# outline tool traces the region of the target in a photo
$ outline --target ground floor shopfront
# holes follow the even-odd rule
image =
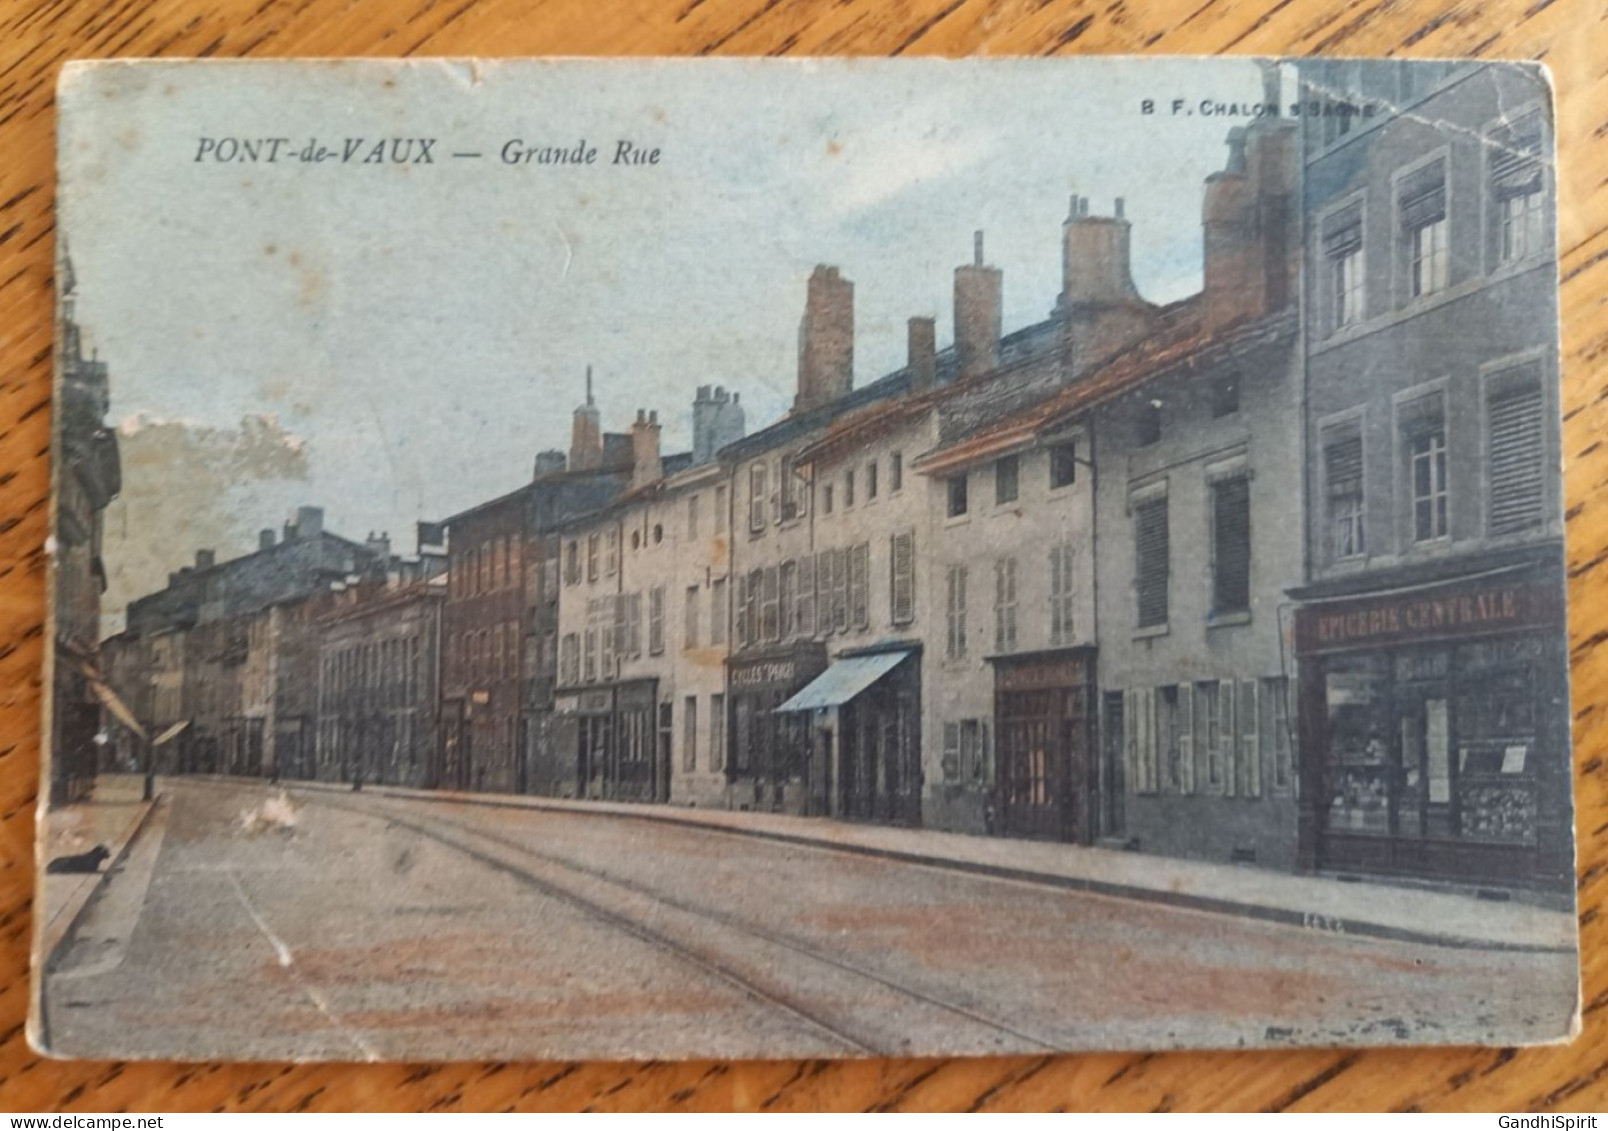
[[[1570,730],[1561,548],[1544,559],[1504,565],[1487,560],[1461,576],[1415,581],[1409,576],[1375,579],[1370,591],[1330,595],[1315,587],[1300,592],[1303,603],[1296,616],[1296,653],[1299,666],[1300,860],[1307,870],[1411,876],[1486,886],[1567,890],[1572,881]]]
[[[777,710],[828,668],[825,644],[807,641],[786,647],[746,653],[727,660],[727,709],[730,714],[726,731],[730,745],[727,760],[727,806],[732,809],[813,814],[827,813],[825,774],[818,762],[810,720],[799,713]]]
[[[642,679],[588,687],[557,690],[549,729],[556,756],[573,767],[571,796],[592,799],[651,802],[666,801],[670,796],[672,704],[658,702],[658,680]]]

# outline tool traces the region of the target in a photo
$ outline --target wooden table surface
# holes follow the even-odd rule
[[[1608,450],[1597,439],[1608,418],[1608,41],[1608,9],[1598,0],[1262,0],[1189,0],[1181,4],[1067,0],[689,0],[598,3],[587,0],[428,0],[362,5],[343,0],[8,0],[0,5],[0,940],[0,1110],[435,1109],[1326,1109],[1588,1110],[1608,1106],[1608,969],[1600,911],[1608,886],[1608,746],[1599,722],[1608,666],[1608,528],[1608,505],[1595,501],[1608,475]],[[1221,53],[1476,56],[1546,60],[1557,84],[1565,427],[1584,1003],[1584,1033],[1570,1046],[1539,1049],[1065,1056],[1030,1059],[650,1064],[572,1063],[350,1066],[55,1063],[34,1057],[25,1041],[43,627],[50,393],[54,84],[59,64],[69,57],[198,56],[737,54],[1024,54]]]

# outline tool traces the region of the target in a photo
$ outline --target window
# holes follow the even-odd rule
[[[855,472],[852,468],[844,472],[843,487],[843,504],[844,508],[852,507],[855,502]]]
[[[698,647],[699,625],[699,602],[700,586],[694,585],[686,588],[684,615],[684,626],[683,649],[691,649]]]
[[[1152,398],[1140,403],[1135,425],[1135,445],[1142,447],[1154,445],[1160,441],[1162,433],[1162,401]]]
[[[711,702],[709,726],[709,771],[719,771],[723,769],[725,758],[725,694],[716,693],[711,695]]]
[[[898,493],[902,488],[902,452],[892,452],[889,458],[889,487],[890,493]]]
[[[848,550],[850,603],[850,617],[853,627],[863,630],[869,627],[869,543],[862,543]]]
[[[823,496],[822,505],[824,514],[832,514],[834,510],[834,487],[831,483],[823,485]]]
[[[1076,640],[1073,620],[1075,583],[1074,579],[1075,547],[1070,542],[1050,547],[1049,622],[1050,647],[1068,647]]]
[[[492,579],[492,588],[497,589],[506,587],[508,580],[508,539],[504,537],[497,540],[492,544],[493,556]]]
[[[1448,272],[1447,220],[1444,163],[1437,161],[1402,179],[1399,188],[1399,208],[1402,236],[1406,246],[1409,294],[1414,298],[1434,294],[1446,289]]]
[[[1163,496],[1135,506],[1137,621],[1139,628],[1161,626],[1167,624],[1169,609],[1169,543],[1167,498]]]
[[[1287,679],[1277,677],[1262,679],[1259,697],[1259,721],[1257,729],[1262,757],[1270,787],[1273,792],[1287,794],[1291,791],[1293,779],[1292,738],[1287,699]]]
[[[1440,397],[1434,394],[1399,410],[1408,456],[1408,470],[1412,508],[1411,529],[1413,542],[1431,541],[1447,537],[1449,500],[1447,478],[1447,459],[1444,417]]]
[[[1258,702],[1259,684],[1254,680],[1242,680],[1237,683],[1237,697],[1234,715],[1237,725],[1235,738],[1234,775],[1229,784],[1231,792],[1238,796],[1251,798],[1260,797],[1262,792],[1262,761],[1259,738],[1260,712]],[[1225,689],[1235,688],[1236,684],[1231,680],[1223,685]]]
[[[967,568],[963,566],[952,566],[947,570],[946,587],[946,656],[951,660],[964,658],[966,654],[966,594]]]
[[[1225,774],[1222,727],[1220,684],[1215,681],[1194,684],[1194,745],[1203,758],[1206,772],[1206,789],[1217,794],[1225,791]]]
[[[865,481],[867,502],[877,498],[879,485],[878,480],[879,467],[876,461],[871,461],[866,466],[866,472]]]
[[[995,618],[994,651],[999,654],[1015,652],[1017,643],[1017,586],[1016,581],[1017,563],[1015,558],[1005,558],[995,561]]]
[[[1337,561],[1362,556],[1366,553],[1363,463],[1363,448],[1360,430],[1354,427],[1326,432],[1323,444],[1323,466],[1325,485],[1329,557]]]
[[[494,572],[492,544],[488,542],[481,546],[478,553],[478,583],[477,592],[484,593],[491,591],[494,579]]]
[[[689,541],[698,538],[699,518],[699,512],[701,499],[699,495],[693,494],[688,497],[687,508],[687,532]]]
[[[1049,485],[1052,490],[1070,485],[1076,482],[1077,458],[1077,446],[1074,440],[1053,445],[1049,450]]]
[[[1360,203],[1348,207],[1328,218],[1323,225],[1323,266],[1326,276],[1322,282],[1326,290],[1329,330],[1334,331],[1361,321],[1364,315],[1364,266],[1362,232],[1362,212]]]
[[[715,532],[721,534],[726,532],[728,520],[727,489],[724,485],[716,486],[714,508]]]
[[[605,533],[605,564],[604,568],[605,576],[613,577],[617,572],[618,567],[620,544],[620,531],[616,528],[611,527]]]
[[[973,786],[985,786],[989,780],[989,725],[987,721],[973,718],[944,723],[944,745],[942,759],[943,774],[946,781]]]
[[[598,617],[600,677],[605,680],[613,679],[617,673],[616,655],[621,653],[630,654],[627,644],[628,634],[627,617],[630,606],[629,598],[621,595],[613,595],[599,599],[597,607],[599,611]]]
[[[664,601],[665,591],[663,587],[655,587],[649,590],[649,652],[653,655],[662,654],[665,648],[664,637]]]
[[[1543,397],[1539,377],[1534,367],[1492,377],[1487,387],[1488,533],[1493,536],[1516,533],[1541,526],[1545,518],[1545,449],[1543,419]]]
[[[749,499],[749,529],[751,533],[761,533],[765,528],[765,514],[767,494],[768,466],[762,462],[756,462],[750,466]]]
[[[599,573],[599,560],[600,536],[597,532],[587,536],[587,581],[594,581],[598,579]]]
[[[498,625],[492,628],[489,670],[489,680],[493,681],[500,680],[503,676],[504,652],[504,629],[502,625]]]
[[[996,461],[994,466],[996,505],[1017,501],[1019,492],[1019,456],[1005,456]]]
[[[816,560],[814,554],[807,553],[797,562],[796,585],[797,590],[794,605],[794,623],[789,630],[791,634],[806,638],[812,637],[816,630],[817,587],[816,578]]]
[[[578,583],[580,579],[579,550],[578,541],[572,540],[565,545],[565,562],[564,577],[566,585],[573,585]]]
[[[782,564],[779,571],[778,594],[778,612],[779,636],[785,639],[793,634],[795,627],[795,611],[797,599],[797,563],[790,560]]]
[[[817,591],[816,622],[817,632],[822,635],[830,635],[833,631],[833,574],[832,570],[833,558],[831,551],[823,550],[815,554],[816,586]]]
[[[727,641],[728,611],[725,578],[715,579],[711,584],[710,637],[711,645],[724,646]]]
[[[892,535],[890,541],[890,615],[892,623],[896,626],[907,625],[914,621],[915,579],[915,537],[914,530]]]
[[[835,632],[841,633],[848,631],[850,620],[850,578],[849,551],[845,549],[831,550],[832,588],[832,625]]]
[[[1213,418],[1217,419],[1237,413],[1240,407],[1240,378],[1236,371],[1216,377],[1212,385],[1212,396],[1211,413]]]
[[[1249,491],[1249,478],[1243,474],[1214,482],[1211,487],[1213,514],[1213,614],[1248,611],[1250,605],[1250,577],[1251,555]]]
[[[697,767],[697,699],[693,696],[686,696],[684,700],[683,717],[683,772],[695,772]]]
[[[1142,794],[1158,792],[1160,780],[1156,720],[1156,689],[1137,688],[1125,691],[1123,705],[1115,722],[1121,729],[1125,777],[1134,792]]]
[[[968,508],[968,482],[966,473],[962,473],[947,480],[947,513],[950,518],[966,515]]]
[[[781,460],[779,473],[780,481],[780,491],[781,521],[789,521],[801,517],[804,512],[803,502],[806,497],[804,486],[799,477],[791,455],[786,455]]]
[[[1182,697],[1177,685],[1164,686],[1156,689],[1156,741],[1161,789],[1179,795],[1188,795],[1194,792],[1192,705],[1189,685],[1185,684]]]
[[[662,543],[664,534],[663,525],[656,523],[652,528],[652,539],[655,545]]]
[[[587,628],[584,635],[584,677],[587,682],[595,682],[597,675],[597,630],[593,628]]]
[[[1490,195],[1494,207],[1498,263],[1512,263],[1544,251],[1543,171],[1542,167],[1543,127],[1541,113],[1534,112],[1494,133],[1490,140]]]

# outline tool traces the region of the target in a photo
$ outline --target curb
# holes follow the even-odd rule
[[[608,808],[588,811],[573,803],[555,804],[545,798],[444,792],[383,785],[365,785],[362,792],[399,799],[561,813],[580,816],[599,815],[693,827],[716,833],[825,850],[1126,900],[1262,921],[1322,934],[1459,949],[1471,949],[1518,953],[1576,953],[1575,947],[1522,943],[1429,931],[1227,898],[928,854],[776,830],[744,828],[703,820],[693,810]],[[314,781],[278,782],[278,787],[288,791],[352,793],[349,784]],[[267,784],[263,779],[210,776],[187,779]]]
[[[49,1048],[49,1021],[43,989],[45,974],[51,970],[61,945],[72,933],[89,904],[105,885],[115,867],[121,863],[133,843],[144,829],[151,815],[165,799],[159,794],[148,802],[139,802],[144,807],[113,842],[103,870],[97,873],[93,883],[86,883],[61,909],[48,924],[36,918],[30,992],[33,1007],[28,1016],[27,1037],[32,1050],[43,1056],[55,1057]],[[41,868],[36,874],[35,898],[36,902],[46,875]]]

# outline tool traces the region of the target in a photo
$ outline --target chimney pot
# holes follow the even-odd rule
[[[1124,198],[1116,196],[1114,206],[1114,214],[1117,219],[1123,219],[1125,212],[1125,203]]]
[[[276,541],[275,531],[271,528],[264,528],[259,533],[259,550],[264,550],[274,548]]]
[[[195,556],[195,569],[202,570],[211,568],[215,565],[216,559],[215,551],[211,549],[197,549]]]
[[[974,233],[974,265],[981,266],[984,264],[984,234],[982,230],[976,230]]]

